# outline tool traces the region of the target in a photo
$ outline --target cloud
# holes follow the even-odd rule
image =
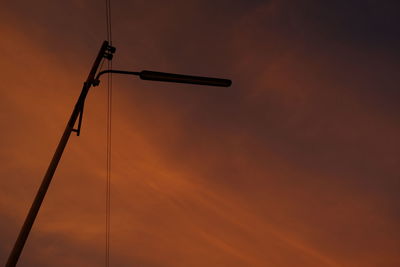
[[[396,232],[398,221],[398,141],[396,56],[391,48],[383,49],[385,44],[398,42],[391,35],[394,17],[384,6],[371,2],[361,5],[337,3],[324,6],[311,0],[301,4],[288,1],[217,2],[177,1],[173,3],[136,1],[114,3],[114,43],[118,47],[113,67],[132,70],[149,69],[233,78],[232,88],[209,88],[148,82],[115,75],[113,93],[113,133],[111,263],[121,266],[224,266],[354,266],[396,265],[398,261],[399,236]],[[87,12],[91,2],[79,1],[60,6],[48,3],[40,8],[40,14],[9,2],[1,29],[7,37],[1,45],[4,56],[0,69],[5,73],[1,86],[1,118],[6,124],[2,132],[2,159],[0,196],[2,227],[1,258],[6,257],[62,131],[100,41],[100,12]],[[104,259],[105,126],[106,95],[104,83],[92,89],[87,99],[81,137],[72,136],[24,251],[21,265],[76,266],[101,265]],[[375,29],[369,35],[367,28]]]

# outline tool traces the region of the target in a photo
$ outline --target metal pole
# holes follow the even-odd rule
[[[64,132],[58,145],[45,175],[34,200],[17,239],[6,263],[6,267],[14,267],[17,263],[31,229],[42,203],[51,181],[72,131],[76,121],[82,110],[85,99],[90,87],[91,86],[100,63],[103,57],[109,58],[110,60],[115,49],[109,46],[107,41],[104,41],[97,56],[86,81],[83,86],[82,90]],[[108,49],[111,54],[107,54]]]

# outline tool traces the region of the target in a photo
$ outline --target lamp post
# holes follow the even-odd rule
[[[97,71],[102,59],[112,60],[113,55],[116,51],[115,47],[110,46],[108,42],[104,41],[90,71],[88,76],[83,85],[81,93],[75,105],[69,120],[44,177],[29,211],[12,250],[5,267],[14,267],[17,263],[39,210],[55,172],[67,143],[72,132],[76,132],[78,137],[80,134],[84,103],[90,87],[99,85],[99,79],[102,74],[107,73],[116,73],[121,74],[136,75],[144,80],[148,80],[169,82],[193,84],[215,86],[222,86],[227,87],[231,85],[231,80],[213,78],[166,73],[151,71],[144,71],[138,72],[115,70],[106,70],[99,72],[96,77]],[[79,116],[78,124],[76,130],[74,127]]]

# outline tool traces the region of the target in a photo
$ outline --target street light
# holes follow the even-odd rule
[[[160,72],[144,70],[140,72],[136,72],[116,70],[105,70],[98,73],[93,83],[93,86],[97,86],[99,83],[99,77],[106,73],[112,73],[134,75],[139,76],[143,80],[147,80],[168,82],[181,83],[201,85],[215,86],[228,87],[231,85],[231,81],[226,79],[215,78],[196,76],[185,75]]]
[[[91,86],[98,86],[100,75],[107,73],[112,73],[136,75],[145,80],[193,84],[215,86],[222,86],[227,87],[231,85],[231,80],[214,78],[176,74],[151,71],[144,70],[140,72],[136,72],[116,70],[105,70],[100,72],[95,76],[102,59],[104,58],[111,60],[116,50],[115,47],[110,46],[108,42],[104,41],[90,71],[88,76],[84,84],[80,95],[76,103],[70,118],[47,170],[30,209],[7,261],[6,267],[14,267],[17,263],[24,246],[47,191],[66,145],[72,132],[76,132],[79,137],[81,127],[83,110],[86,97]],[[74,128],[78,115],[79,117],[77,129]]]

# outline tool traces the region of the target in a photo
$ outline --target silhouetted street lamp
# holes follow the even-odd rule
[[[140,72],[136,72],[116,70],[105,70],[100,72],[96,75],[99,66],[103,58],[111,60],[116,50],[115,47],[110,46],[108,42],[104,41],[96,58],[89,74],[84,84],[80,95],[78,99],[62,136],[47,170],[34,200],[22,227],[6,264],[7,267],[11,267],[16,265],[24,246],[44,198],[61,157],[67,143],[72,132],[76,132],[78,137],[80,133],[84,104],[85,100],[90,87],[99,85],[99,79],[102,74],[109,73],[116,73],[121,74],[136,75],[145,80],[181,83],[214,86],[220,86],[227,87],[231,85],[231,80],[205,77],[175,74],[151,71],[144,70]],[[73,128],[79,115],[77,130]]]

